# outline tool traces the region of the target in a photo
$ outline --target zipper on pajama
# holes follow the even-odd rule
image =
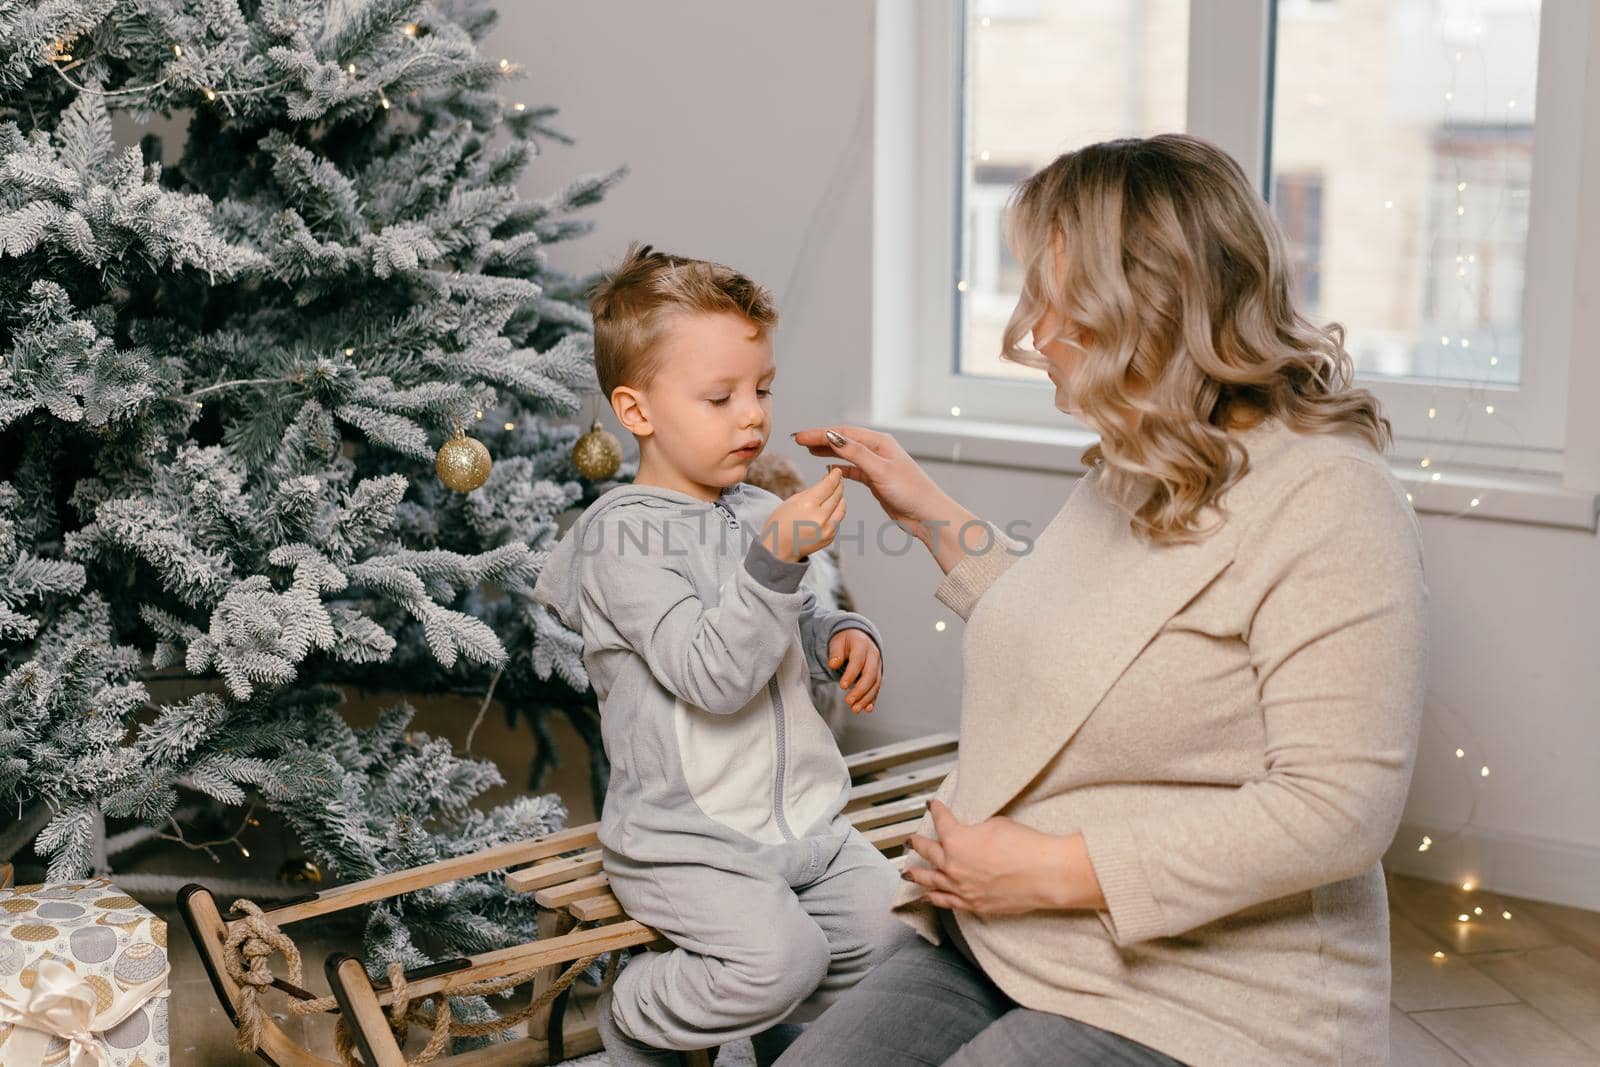
[[[784,797],[787,753],[786,721],[784,707],[776,674],[768,682],[768,691],[773,710],[776,739],[776,767],[773,780],[773,807],[776,823],[784,840],[795,841],[796,836],[788,824],[784,810]],[[721,501],[716,501],[713,506],[722,512],[729,527],[735,530],[739,529],[739,521]]]
[[[782,836],[790,842],[797,839],[788,823],[784,811],[784,793],[786,766],[786,720],[784,706],[778,684],[778,679],[775,674],[768,682],[768,691],[773,708],[777,750],[773,789],[773,805],[776,822]]]

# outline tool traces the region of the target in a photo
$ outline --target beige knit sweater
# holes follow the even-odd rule
[[[1423,697],[1424,591],[1417,525],[1403,492],[1379,455],[1353,436],[1300,435],[1272,420],[1243,435],[1252,467],[1222,502],[1226,520],[1201,544],[1153,548],[1086,477],[1026,556],[998,535],[992,550],[963,559],[939,587],[938,598],[967,621],[958,770],[939,792],[961,821],[974,823],[999,813],[1051,834],[1082,832],[1109,908],[993,917],[958,913],[957,927],[985,972],[1016,1001],[1128,1036],[1196,1067],[1381,1064],[1388,1062],[1388,916],[1380,858],[1397,828],[1413,765]],[[936,942],[944,933],[921,888],[906,882],[896,905],[907,922]]]

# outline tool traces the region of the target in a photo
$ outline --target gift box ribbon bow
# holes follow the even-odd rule
[[[69,1044],[68,1067],[98,1067],[102,1062],[101,1052],[89,1027],[94,1017],[97,1001],[95,991],[65,964],[52,960],[43,960],[37,966],[37,977],[26,1001],[14,1005],[0,1000],[0,1023],[13,1023],[19,1030],[32,1031],[43,1037],[59,1037]]]
[[[8,1043],[5,1063],[12,1063],[12,1055],[20,1055],[19,1065],[41,1062],[52,1037],[66,1041],[69,1051],[64,1067],[101,1067],[105,1062],[98,1034],[119,1022],[153,994],[165,980],[165,973],[127,992],[111,1010],[96,1019],[97,996],[93,988],[71,968],[55,959],[42,959],[37,962],[35,982],[21,1002],[0,998],[0,1025],[10,1024],[16,1027]]]

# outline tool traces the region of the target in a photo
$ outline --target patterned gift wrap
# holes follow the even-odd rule
[[[20,886],[0,892],[0,1065],[7,1067],[167,1067],[170,1063],[167,1014],[168,974],[166,924],[103,878],[81,881]]]

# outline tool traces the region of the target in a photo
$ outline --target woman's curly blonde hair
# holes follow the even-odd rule
[[[1023,344],[1048,306],[1086,352],[1068,386],[1076,412],[1101,438],[1084,456],[1106,492],[1130,510],[1134,529],[1160,544],[1197,540],[1205,534],[1201,517],[1249,468],[1245,448],[1223,428],[1254,416],[1271,416],[1298,432],[1354,432],[1382,452],[1391,440],[1391,429],[1372,394],[1353,385],[1354,369],[1340,325],[1316,326],[1294,308],[1284,240],[1271,214],[1233,158],[1199,138],[1171,135],[1103,142],[1064,154],[1026,180],[1014,194],[1008,214],[1007,241],[1026,274],[1021,297],[1003,335],[1004,358],[1042,368],[1042,356]]]

